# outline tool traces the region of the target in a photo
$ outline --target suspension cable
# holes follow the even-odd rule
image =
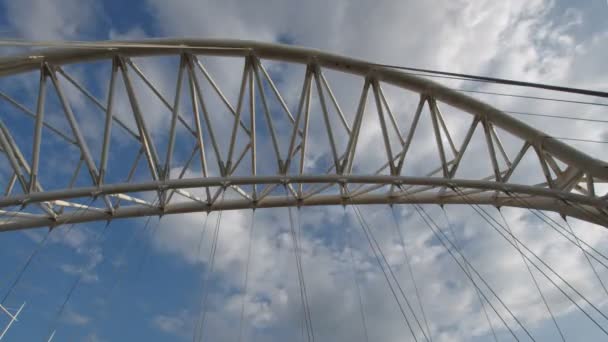
[[[27,268],[28,268],[30,264],[33,259],[43,247],[46,243],[52,231],[53,230],[49,229],[43,238],[39,242],[34,249],[30,254],[26,260],[23,266],[17,271],[17,275],[11,284],[6,294],[4,295],[0,304],[4,305],[4,303],[11,293],[13,289],[19,281],[22,276]]]
[[[113,284],[109,289],[107,295],[108,298],[111,298],[116,290],[118,289],[126,277],[128,266],[125,266],[119,273],[116,278]],[[129,240],[125,245],[116,259],[116,260],[120,262],[125,260],[127,252],[134,243],[136,242],[137,232],[134,232],[131,236]],[[152,216],[148,216],[144,225],[141,231],[143,235],[149,228]]]
[[[525,206],[528,210],[531,213],[570,242],[575,245],[577,245],[576,241],[571,240],[573,239],[578,240],[580,244],[584,245],[599,256],[608,262],[608,256],[607,256],[589,244],[585,241],[579,238],[574,234],[545,213],[543,211],[530,209],[530,203],[520,196],[514,193],[505,193],[510,197],[515,199]],[[592,258],[597,262],[608,270],[608,265],[603,261],[593,254],[589,253],[586,249],[582,251]],[[563,233],[569,234],[572,238],[571,239]],[[579,208],[584,209],[584,206]],[[562,231],[556,228],[559,227]]]
[[[559,119],[568,120],[581,121],[599,123],[608,123],[608,120],[595,119],[593,118],[578,117],[563,115],[553,115],[538,113],[527,112],[508,110],[503,110],[503,112],[510,114],[529,116],[545,117]]]
[[[300,268],[302,272],[302,277],[303,291],[306,301],[307,308],[308,314],[308,319],[311,331],[312,342],[314,342],[315,337],[313,328],[311,315],[310,302],[307,288],[305,283],[304,270],[302,262],[302,250],[301,246],[302,240],[301,208],[297,207],[297,224],[298,222],[297,231],[297,242],[298,244],[296,248],[299,252],[299,260]]]
[[[558,324],[553,312],[550,307],[542,290],[528,263],[525,258],[521,249],[516,241],[514,243],[516,249],[520,255],[522,260],[542,300],[556,328],[559,334],[562,341],[564,342],[566,341],[562,331]],[[506,218],[499,207],[497,209],[507,229],[512,236],[514,234]]]
[[[136,269],[135,274],[135,281],[140,277],[144,267],[149,257],[150,252],[151,248],[151,241],[153,240],[161,226],[162,215],[158,219],[155,223],[152,228],[148,238],[144,242],[142,256]]]
[[[401,311],[409,327],[409,321],[407,321],[405,312],[395,293],[387,274],[379,257],[380,256],[386,265],[387,268],[401,295],[404,299],[408,308],[412,315],[426,341],[430,341],[428,337],[412,307],[392,268],[375,237],[369,225],[365,220],[358,207],[352,200],[351,195],[346,186],[344,186],[344,190],[354,209],[356,215],[368,241],[377,259],[378,263],[386,277],[389,287],[393,293]],[[375,245],[378,252],[377,254],[374,250],[373,245]],[[416,337],[412,329],[412,334],[416,341]]]
[[[202,263],[202,258],[201,253],[202,249],[202,244],[207,228],[207,226],[210,214],[208,210],[206,213],[205,211],[205,218],[202,225],[201,230],[200,236],[198,242],[197,252],[196,254],[195,263],[200,259]],[[195,341],[198,327],[198,321],[197,319],[195,329],[193,333],[193,342]],[[201,289],[204,287],[206,278],[201,273]],[[213,243],[214,239],[213,241],[212,239],[212,245]]]
[[[559,274],[535,253],[532,251],[515,236],[511,235],[514,241],[517,241],[528,252],[536,258],[539,262],[564,283],[595,311],[608,321],[608,317]],[[568,299],[586,316],[601,330],[608,336],[608,331],[595,319],[585,310],[552,279],[537,265],[526,255],[524,255],[527,260]],[[496,227],[500,227],[503,231],[505,228],[492,217],[488,216],[491,219],[496,223],[494,224],[480,212],[486,212],[484,209],[477,205],[472,204],[471,201],[467,200],[468,196],[460,191],[457,187],[452,189],[461,196],[469,206],[470,206],[495,230],[512,245],[514,245],[510,239],[507,239],[505,233]],[[476,206],[479,207],[479,212]]]
[[[519,341],[518,337],[500,314],[486,295],[473,280],[472,274],[466,273],[464,267],[456,257],[445,241],[447,241],[452,247],[458,253],[454,245],[445,234],[425,210],[423,207],[413,204],[414,207],[427,226],[431,229],[435,236],[441,243],[461,269],[478,289],[481,294],[488,304],[499,318],[503,324],[514,338]],[[513,314],[492,288],[478,272],[463,254],[458,254],[462,257],[463,263],[468,265],[494,296],[510,315],[527,334],[534,342],[534,338],[528,333],[526,329]]]
[[[115,290],[117,290],[124,280],[127,274],[128,266],[126,266],[121,270],[119,271],[113,284],[109,289],[107,293],[107,298],[111,298],[113,295]],[[123,261],[126,257],[126,252],[130,249],[137,239],[138,235],[138,231],[134,231],[127,242],[124,246],[120,252],[118,257],[116,258],[119,262]],[[150,214],[147,218],[145,223],[143,227],[140,231],[142,236],[150,229],[150,224],[152,217]],[[152,204],[154,206],[160,202],[158,195]],[[107,259],[103,259],[102,263],[106,260]]]
[[[360,215],[353,204],[354,211],[357,218],[367,240],[378,264],[386,280],[390,290],[398,306],[410,332],[415,341],[419,341],[418,340],[411,324],[400,301],[399,300],[396,292],[383,265],[379,255],[377,254],[382,251],[376,252],[374,245]]]
[[[595,267],[587,254],[580,243],[580,240],[576,234],[575,234],[573,229],[569,222],[564,218],[563,219],[573,236],[575,236],[576,241],[579,248],[583,253],[585,257],[587,262],[592,270],[597,279],[604,291],[607,295],[608,297],[608,291],[603,281],[599,275]]]
[[[46,244],[50,236],[52,231],[58,227],[50,227],[49,230],[45,236],[28,257],[25,263],[19,270],[16,277],[10,286],[6,294],[3,297],[1,302],[0,300],[0,305],[3,305],[19,282],[26,271],[35,257],[42,249]],[[84,211],[88,210],[95,198],[91,198],[88,204],[84,207],[79,207],[75,212],[73,216],[74,220],[78,215],[81,215]],[[66,232],[63,238],[66,238],[71,231],[75,224],[76,223],[71,223]],[[64,225],[69,223],[69,218],[64,224]]]
[[[207,312],[207,303],[210,285],[209,282],[211,275],[214,271],[216,254],[221,220],[223,212],[220,210],[217,215],[217,218],[212,240],[210,255],[208,261],[209,265],[206,271],[203,279],[203,283],[205,290],[205,292],[201,300],[201,311],[198,322],[195,326],[193,341],[202,341],[204,336],[204,328]],[[221,201],[223,202],[226,191],[223,189]]]
[[[54,336],[56,331],[56,327],[68,303],[81,281],[85,272],[85,270],[94,268],[95,266],[92,258],[92,260],[88,265],[84,265],[79,269],[77,277],[72,285],[69,290],[65,298],[57,312],[51,323],[50,331],[51,331],[47,340],[47,341],[51,341]],[[95,237],[94,244],[98,243],[108,230],[113,220],[108,220],[105,226],[102,231],[98,232],[97,236]]]
[[[292,213],[291,208],[292,207],[288,207],[290,229],[294,251],[294,255],[298,274],[298,279],[300,291],[300,295],[302,303],[303,308],[304,320],[304,324],[306,331],[306,335],[309,342],[314,342],[314,331],[312,325],[310,310],[304,277],[303,272],[301,260],[301,253]],[[298,218],[298,225],[300,225],[300,221]],[[288,194],[286,191],[286,197]]]
[[[243,284],[243,299],[241,304],[241,308],[239,324],[239,329],[238,342],[242,341],[243,324],[247,299],[248,291],[248,285],[250,264],[252,251],[253,232],[255,227],[255,209],[253,209],[251,216],[251,225],[250,225],[248,242],[247,251],[247,258],[246,262],[244,279]]]
[[[405,243],[405,240],[401,231],[397,215],[395,211],[394,206],[390,205],[391,210],[394,223],[394,227],[402,247],[404,258],[408,271],[411,280],[414,288],[418,303],[428,335],[429,341],[432,342],[432,338],[431,331],[429,327],[428,320],[425,311],[423,307],[421,298],[419,290],[414,275],[410,260]]]
[[[481,295],[480,290],[475,284],[474,278],[471,277],[471,273],[470,269],[466,263],[464,265],[464,270],[470,280],[474,284],[473,288],[475,292],[483,312],[486,320],[490,329],[495,342],[498,342],[498,338],[494,327],[490,318],[485,304],[483,300]],[[456,249],[459,253],[464,255],[462,249],[462,245],[452,226],[451,222],[444,207],[440,206],[444,214],[448,228],[453,238]]]
[[[590,259],[590,257],[597,261],[601,265],[608,269],[608,266],[603,262],[599,260],[592,254],[583,248],[582,244],[584,244],[593,251],[600,255],[605,259],[608,259],[605,255],[598,251],[593,247],[577,236],[568,221],[564,217],[563,219],[566,224],[568,228],[566,228],[560,224],[551,217],[545,213],[541,211],[537,210],[533,211],[533,210],[529,208],[527,209],[540,219],[551,228],[559,233],[581,250],[584,256],[597,279],[606,294],[608,295],[608,290],[605,284]],[[556,226],[562,229],[573,237],[575,241],[573,241],[557,230]],[[520,197],[514,194],[512,194],[516,197]],[[539,215],[540,213],[544,218]],[[545,220],[548,219],[549,221]]]
[[[421,72],[434,75],[446,76],[453,78],[464,80],[498,84],[502,84],[523,87],[536,88],[561,92],[572,93],[582,95],[593,96],[603,98],[608,98],[608,93],[604,92],[578,88],[567,87],[531,82],[518,81],[514,80],[491,77],[466,74],[441,71],[426,69],[401,66],[387,64],[373,63],[368,63],[371,65],[395,69],[405,70],[417,72]],[[605,104],[597,104],[601,106]]]
[[[367,323],[364,309],[362,293],[360,288],[358,274],[353,249],[353,245],[350,226],[346,231],[347,241],[347,247],[349,251],[350,258],[352,271],[357,293],[360,312],[363,333],[365,342],[369,342],[369,337]],[[346,207],[344,205],[343,210],[343,224],[346,220],[347,216]]]

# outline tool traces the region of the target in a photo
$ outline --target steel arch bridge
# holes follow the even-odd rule
[[[7,182],[4,196],[0,198],[2,220],[0,231],[151,215],[266,207],[391,203],[481,204],[542,209],[608,226],[608,198],[597,185],[608,181],[608,165],[510,116],[490,105],[424,78],[359,60],[300,47],[235,40],[166,40],[78,43],[59,48],[34,50],[30,54],[0,59],[0,79],[8,84],[30,84],[31,95],[0,93],[4,108],[11,107],[14,113],[0,115],[0,145]],[[242,65],[231,90],[215,79],[208,65],[226,60]],[[358,91],[350,97],[354,111],[347,110],[329,81],[328,72],[346,78]],[[290,67],[301,69],[298,91],[281,91],[281,82],[272,70]],[[173,60],[159,65],[176,82],[163,88],[140,65],[156,59]],[[413,154],[422,149],[434,149],[423,158],[432,168],[409,175],[405,171]],[[471,150],[477,163],[487,163],[490,173],[480,177],[464,171],[464,157]],[[513,174],[524,168],[522,159],[534,159],[532,170],[544,176],[542,183],[524,178],[514,182]],[[96,79],[79,81],[76,73],[86,67],[95,68]],[[370,172],[357,165],[360,157],[376,161]],[[163,127],[150,128],[159,120],[149,110],[163,111]],[[447,124],[450,120],[465,124],[459,135]],[[420,133],[423,120],[428,120],[429,133]],[[425,144],[416,141],[416,134],[429,138]],[[372,140],[365,134],[373,128],[378,134]],[[120,95],[125,98],[123,109],[118,105]],[[137,151],[129,156],[125,145]],[[415,99],[409,105],[401,96]],[[179,157],[177,150],[189,152]]]

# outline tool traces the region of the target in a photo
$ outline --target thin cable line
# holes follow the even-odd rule
[[[351,262],[351,266],[353,273],[353,278],[356,286],[356,290],[358,298],[361,319],[363,332],[365,341],[369,342],[369,337],[366,319],[364,310],[363,299],[361,291],[357,274],[357,270],[356,263],[353,251],[353,244],[352,240],[351,231],[349,227],[346,232],[347,240],[347,247],[349,251]],[[343,207],[343,224],[346,220],[346,207]]]
[[[135,273],[135,277],[136,281],[140,276],[146,263],[149,258],[151,247],[151,241],[153,240],[161,226],[162,216],[159,216],[158,219],[153,226],[152,230],[148,238],[144,241],[143,254],[137,267]]]
[[[310,330],[311,332],[312,342],[314,342],[315,338],[313,326],[312,321],[310,304],[307,287],[306,286],[305,279],[304,270],[302,262],[301,235],[302,230],[301,221],[301,210],[298,206],[297,211],[297,236],[296,234],[297,240],[296,250],[298,253],[299,265],[302,275],[302,283],[303,287],[302,287],[304,295],[307,308],[308,318]]]
[[[486,295],[479,287],[473,279],[472,274],[465,272],[465,268],[445,242],[444,239],[449,242],[453,249],[458,253],[454,245],[438,226],[430,217],[426,217],[423,212],[428,216],[426,212],[423,208],[413,204],[416,211],[425,223],[444,247],[453,259],[478,290],[483,297],[513,337],[518,341],[520,341],[518,337],[500,314]],[[469,265],[471,269],[475,272],[475,274],[498,300],[509,313],[510,311],[493,290],[485,281],[484,279],[468,261],[468,260],[463,254],[459,253],[465,265]],[[442,240],[437,231],[443,236]],[[430,222],[434,223],[432,226]],[[435,228],[432,228],[434,224]]]
[[[201,256],[202,246],[203,239],[207,229],[208,220],[210,215],[209,212],[206,212],[205,218],[202,225],[201,230],[200,237],[199,237],[197,250],[196,259],[198,262],[199,258],[202,262]],[[198,321],[197,319],[195,330],[193,333],[193,339],[197,338],[196,337],[196,330],[198,326]],[[201,287],[202,288],[204,284],[205,286],[204,281],[201,282]],[[203,274],[201,274],[201,279],[204,279]]]
[[[294,250],[294,254],[298,275],[298,279],[300,291],[300,295],[302,303],[304,316],[304,323],[306,331],[307,338],[309,342],[314,341],[314,334],[312,330],[312,323],[310,319],[311,318],[304,278],[301,262],[301,258],[299,245],[295,229],[295,226],[291,209],[291,207],[288,207],[290,230]],[[288,194],[286,191],[286,197]]]
[[[116,290],[117,290],[124,280],[126,276],[128,268],[129,268],[127,263],[124,268],[120,270],[113,285],[109,289],[107,296],[107,298],[111,298]],[[136,230],[131,236],[121,251],[119,255],[115,260],[124,261],[127,252],[136,240],[138,235]],[[142,235],[149,229],[152,215],[147,217],[145,224],[140,231]],[[159,203],[158,195],[152,204],[154,206]]]
[[[428,320],[425,311],[423,307],[421,298],[420,294],[414,275],[413,271],[407,251],[404,238],[402,233],[400,227],[394,207],[395,206],[390,205],[391,210],[395,225],[394,226],[396,232],[402,246],[404,258],[415,292],[419,306],[420,311],[421,311],[424,323],[428,333],[429,341],[432,342],[432,338],[431,331],[429,327]]]
[[[423,328],[411,305],[394,272],[381,248],[374,235],[369,225],[365,220],[358,207],[352,200],[350,193],[346,187],[343,187],[353,207],[357,217],[365,232],[367,237],[369,236],[374,243],[382,259],[386,265],[388,270],[400,293],[404,299],[408,308],[424,337],[426,341],[429,341],[429,338]],[[384,272],[384,269],[381,262],[378,263]],[[402,310],[402,308],[398,300],[397,302]],[[388,281],[390,287],[392,288],[390,281]]]
[[[253,233],[255,225],[255,209],[253,209],[251,216],[251,223],[250,227],[248,243],[247,252],[247,258],[244,278],[243,289],[243,299],[241,304],[241,308],[239,324],[239,329],[238,342],[242,341],[242,337],[243,325],[245,310],[248,292],[248,288],[249,272],[252,249]]]
[[[405,70],[419,72],[436,75],[442,75],[434,77],[441,77],[489,83],[510,85],[514,86],[536,88],[555,91],[579,94],[604,98],[608,98],[608,93],[604,92],[585,89],[559,86],[532,82],[528,82],[505,79],[491,77],[457,73],[410,67],[392,65],[388,64],[372,63],[367,63],[371,65],[395,69]]]
[[[207,226],[207,224],[209,216],[209,212],[206,212],[205,219],[202,226],[201,231],[200,237],[198,242],[197,253],[196,255],[197,259],[200,258],[201,254],[202,243],[203,241]]]
[[[553,115],[537,113],[526,112],[507,110],[502,110],[503,112],[511,114],[528,116],[532,116],[545,117],[559,119],[579,121],[593,122],[602,123],[608,123],[608,120],[604,120],[588,118],[568,116],[564,115]]]
[[[413,328],[409,321],[405,312],[400,302],[386,271],[378,254],[375,249],[369,234],[362,220],[359,215],[360,215],[353,204],[354,211],[357,218],[367,240],[379,266],[386,280],[390,290],[398,306],[410,332],[415,341],[419,341],[418,340],[413,330]]]
[[[577,242],[577,246],[580,248],[588,263],[593,272],[604,291],[607,295],[608,297],[608,291],[605,285],[595,267],[591,261],[589,257],[583,248],[577,235],[575,234],[573,229],[568,221],[564,218],[563,218],[571,233],[574,235]]]
[[[4,303],[11,293],[13,289],[19,281],[27,268],[28,268],[30,264],[33,259],[38,253],[46,243],[52,231],[53,230],[49,229],[43,239],[39,242],[35,248],[30,254],[26,260],[24,264],[19,270],[16,277],[5,295],[4,295],[0,304],[4,305]]]
[[[462,253],[459,253],[464,262],[470,266],[477,276],[484,284],[510,315],[531,340],[535,340],[529,332],[516,316],[512,312],[500,297],[487,282],[479,273]],[[430,214],[421,206],[414,203],[414,207],[418,213],[422,217],[425,222],[433,231],[439,239],[439,237],[432,228],[429,222],[433,224],[441,234],[450,244],[454,248],[455,248],[454,244],[445,234],[439,227],[437,223],[433,220]],[[400,185],[398,187],[407,194],[408,194],[407,190]],[[429,221],[426,220],[424,215],[421,214],[421,212],[425,214]],[[503,319],[503,322],[510,331],[510,329]],[[495,311],[501,320],[503,318]],[[446,246],[447,250],[453,255],[451,251]],[[515,338],[518,338],[511,331]],[[488,304],[492,305],[491,304],[488,300]],[[456,258],[454,260],[458,262]],[[484,296],[485,299],[485,293]]]
[[[207,312],[207,302],[210,291],[210,287],[209,280],[214,271],[215,263],[215,259],[218,243],[221,220],[223,212],[220,210],[217,215],[217,218],[212,240],[210,255],[208,261],[209,265],[207,270],[205,270],[205,275],[203,279],[203,285],[205,289],[205,292],[201,300],[201,312],[199,316],[199,319],[195,327],[195,333],[194,331],[193,341],[202,341],[204,336],[204,328]],[[224,189],[222,193],[221,200],[223,202],[226,191]]]
[[[597,140],[585,139],[580,138],[560,137],[550,136],[546,136],[546,138],[551,138],[559,140],[572,141],[584,142],[591,143],[604,144],[608,144],[608,141]]]
[[[489,327],[492,333],[495,342],[498,342],[498,338],[496,332],[492,323],[485,304],[483,300],[478,287],[474,284],[473,288],[475,292]],[[462,245],[453,228],[450,220],[444,207],[442,205],[441,208],[444,214],[448,228],[451,234],[454,239],[454,243],[456,248],[459,253],[464,255],[462,249]],[[467,264],[465,263],[465,270],[469,279],[474,283],[474,281],[471,276],[471,272]]]
[[[78,272],[78,276],[70,288],[62,304],[56,314],[51,324],[49,337],[48,337],[47,341],[51,341],[56,333],[57,325],[74,292],[75,292],[82,279],[86,269],[93,269],[95,266],[92,260],[88,265],[82,265]],[[109,220],[101,232],[99,232],[95,238],[95,244],[99,242],[104,235],[105,235],[113,221]]]
[[[514,94],[498,93],[499,92],[482,91],[469,89],[455,88],[449,88],[459,92],[473,93],[489,95],[493,95],[507,97],[521,98],[537,100],[549,101],[565,103],[581,104],[588,105],[600,106],[604,107],[608,107],[608,104],[582,101],[570,100],[546,97],[525,95]]]
[[[585,241],[579,238],[573,234],[566,228],[549,216],[542,211],[538,210],[534,210],[530,209],[531,205],[530,203],[520,196],[514,193],[505,192],[508,196],[515,199],[525,206],[531,213],[569,241],[575,245],[576,245],[576,242],[566,236],[564,232],[571,235],[573,239],[578,239],[578,241],[594,252],[600,256],[604,259],[608,261],[608,257],[600,251],[590,245]],[[586,250],[584,252],[603,266],[608,270],[608,265]],[[555,227],[558,227],[564,231],[561,231]],[[584,206],[580,208],[584,210]]]
[[[128,268],[128,264],[126,264],[124,268],[120,270],[113,285],[109,289],[107,296],[109,298],[111,298],[116,290],[120,287],[126,276]],[[137,231],[133,233],[133,234],[125,245],[120,254],[115,260],[118,260],[119,262],[123,262],[126,256],[127,252],[135,241],[137,236]],[[148,229],[151,221],[152,216],[148,216],[146,222],[141,230],[142,234]]]
[[[14,289],[17,285],[35,257],[46,244],[46,242],[52,231],[56,229],[62,225],[59,226],[50,228],[47,234],[30,255],[18,273],[17,276],[2,299],[0,304],[4,305],[4,303],[8,298]],[[78,215],[87,210],[95,199],[93,197],[85,207],[80,207],[73,213],[75,214],[71,217],[75,219]],[[62,237],[66,238],[71,231],[75,224],[76,223],[72,223],[67,229],[66,234]],[[68,224],[69,220],[67,220],[63,225]]]
[[[559,334],[562,341],[565,342],[565,338],[561,329],[558,324],[556,319],[543,293],[539,284],[523,254],[523,252],[519,246],[517,242],[514,241],[515,247],[521,257],[522,261],[524,264],[546,308]],[[506,218],[500,209],[501,208],[497,208],[500,215],[505,224],[505,226],[508,230],[510,234],[514,234]]]
[[[358,207],[353,204],[356,212],[358,212],[361,221],[365,226],[369,235],[370,236],[386,265],[393,280],[397,286],[397,288],[404,299],[408,308],[424,337],[426,341],[429,341],[429,338],[423,328],[412,306],[400,284],[394,272],[380,246],[372,231],[370,226],[365,220]]]
[[[306,337],[309,342],[311,341],[310,331],[308,321],[307,307],[306,302],[306,298],[304,295],[299,265],[298,258],[296,251],[295,243],[293,241],[293,233],[292,235],[293,221],[291,211],[288,207],[289,221],[290,225],[290,229],[287,233],[292,237],[292,241],[294,252],[294,260],[296,264],[298,285],[301,303],[301,315],[302,313],[301,336],[303,340],[306,333]]]
[[[511,235],[514,241],[519,242],[522,247],[533,256],[545,267],[565,284],[586,303],[605,319],[608,320],[608,317],[560,275],[535,253],[532,251],[515,236]],[[527,256],[524,257],[567,298],[601,330],[608,336],[608,331],[605,329],[586,311],[574,300],[550,277],[537,265]],[[482,210],[485,214],[485,210],[478,205],[474,205],[465,199],[468,197],[457,188],[453,188],[454,191],[460,194],[467,204],[473,208],[485,221],[511,244],[514,245],[510,239],[507,239],[503,232],[497,228],[497,226],[506,231],[506,229],[492,217],[488,216],[497,224],[495,225],[483,215],[481,213]],[[479,207],[480,212],[475,206]]]

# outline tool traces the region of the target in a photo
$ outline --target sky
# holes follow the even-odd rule
[[[364,235],[353,207],[336,206],[234,211],[209,214],[200,213],[114,221],[105,230],[106,222],[72,225],[54,231],[29,264],[10,293],[11,284],[47,232],[46,228],[3,233],[0,239],[0,294],[11,309],[27,304],[5,339],[12,341],[45,340],[56,329],[55,341],[190,341],[204,301],[206,316],[204,341],[237,341],[242,328],[242,341],[306,340],[302,335],[302,311],[289,214],[301,229],[302,261],[315,340],[364,341],[366,332],[369,340],[392,341],[413,340]],[[607,91],[608,82],[603,72],[608,55],[608,5],[604,0],[458,1],[341,1],[176,1],[4,0],[0,2],[0,36],[7,39],[50,40],[109,40],[169,37],[244,39],[304,46],[381,63],[491,76]],[[396,223],[390,206],[359,206],[420,319],[422,305],[433,341],[493,341],[493,328],[500,341],[513,339],[496,314],[490,313],[489,325],[477,294],[465,275],[412,207],[395,206]],[[424,206],[442,228],[450,228],[468,259],[490,284],[537,341],[557,341],[559,334],[518,252],[496,234],[469,206]],[[578,248],[553,231],[527,209],[503,208],[504,216],[517,236],[605,312],[608,297],[594,273],[608,283],[608,269],[593,260],[594,269]],[[601,340],[604,335],[537,271],[533,271],[566,340]],[[478,94],[474,96],[502,109],[602,119],[603,107],[518,99]],[[560,137],[608,140],[607,124],[521,116],[521,120],[549,134]],[[60,141],[48,138],[41,181],[49,189],[65,187],[79,154],[64,152]],[[72,88],[68,94],[88,141],[95,147],[101,143],[99,112]],[[175,59],[135,60],[170,100],[175,90]],[[327,76],[349,120],[353,119],[362,80],[327,71]],[[372,171],[381,161],[378,123],[366,121],[356,172]],[[302,81],[302,67],[268,63],[267,67],[293,109]],[[308,172],[319,172],[329,164],[329,152],[320,120],[311,122],[311,147],[305,163]],[[125,134],[116,133],[108,180],[123,180],[136,150]],[[231,99],[239,86],[242,61],[224,61],[203,59]],[[0,81],[0,89],[32,108],[38,87],[36,75],[22,75]],[[107,97],[108,64],[66,67],[102,99]],[[166,144],[167,111],[152,97],[141,104],[159,149]],[[436,155],[429,135],[416,138],[410,174],[421,174],[435,167]],[[578,237],[604,253],[608,235],[602,227],[568,218]],[[386,92],[398,118],[407,123],[416,104],[416,97],[387,86]],[[1,117],[26,147],[33,127],[3,102]],[[554,93],[441,80],[449,87],[555,97]],[[480,166],[481,143],[473,146],[462,177],[481,177],[491,172],[488,164]],[[444,108],[447,123],[461,140],[470,119],[452,108]],[[597,158],[607,160],[606,145],[569,141],[571,145]],[[513,180],[529,185],[539,180],[538,170],[528,160]],[[69,127],[59,114],[56,95],[49,95],[49,120],[60,127]],[[189,152],[189,140],[179,140],[175,158],[183,163]],[[219,231],[214,268],[210,270],[212,231]],[[116,109],[127,120],[128,102],[123,93],[116,101]],[[523,341],[528,337],[511,318],[506,322]],[[509,155],[516,154],[518,146],[513,138],[505,137]],[[1,187],[8,181],[7,161],[2,157]],[[218,131],[227,133],[232,121],[218,120]],[[60,309],[79,275],[83,275],[64,308]],[[261,135],[260,145],[271,151],[267,132]],[[136,172],[135,180],[146,180],[145,166]],[[272,161],[271,152],[259,154],[262,161]],[[201,168],[193,168],[186,176],[200,176]],[[496,208],[486,208],[497,220],[501,219]],[[242,288],[249,263],[247,294]],[[87,185],[86,175],[80,175],[76,184]],[[550,212],[549,216],[564,225],[561,217]],[[273,172],[269,162],[259,172]],[[582,97],[560,95],[573,100],[590,100]],[[143,193],[142,197],[154,202],[153,194]],[[4,55],[18,50],[2,49]]]

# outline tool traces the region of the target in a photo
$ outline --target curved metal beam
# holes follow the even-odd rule
[[[449,105],[482,118],[486,118],[497,126],[529,142],[535,146],[542,146],[545,151],[549,152],[564,163],[577,165],[593,176],[608,181],[608,163],[591,157],[550,136],[512,117],[490,105],[431,81],[392,69],[376,66],[365,61],[306,48],[277,44],[238,40],[190,39],[155,39],[153,40],[114,42],[80,43],[79,47],[39,51],[26,55],[0,59],[0,76],[35,70],[39,67],[42,61],[58,65],[112,58],[117,55],[134,57],[138,56],[171,55],[187,52],[209,55],[224,56],[246,56],[253,53],[259,58],[304,64],[315,63],[323,67],[365,77],[373,77],[384,82],[422,94],[427,94]]]
[[[68,213],[46,217],[33,215],[16,215],[0,224],[0,231],[72,223],[150,215],[160,215],[190,212],[288,206],[304,206],[345,204],[344,192],[340,195],[317,194],[309,197],[301,196],[302,184],[318,184],[325,188],[335,185],[345,186],[352,184],[376,186],[389,185],[427,186],[440,191],[424,191],[412,196],[396,195],[391,192],[380,194],[365,191],[348,199],[348,203],[363,204],[386,203],[408,203],[465,204],[469,202],[501,206],[527,207],[553,211],[603,225],[608,227],[608,199],[594,194],[594,179],[608,181],[608,163],[594,158],[561,142],[485,103],[432,81],[360,60],[305,48],[284,45],[235,40],[159,39],[143,41],[66,43],[70,47],[58,49],[38,50],[26,55],[0,58],[0,77],[24,72],[41,70],[41,65],[57,67],[62,65],[101,60],[127,60],[132,57],[173,55],[178,56],[197,55],[230,56],[280,61],[307,65],[308,71],[299,105],[310,99],[310,80],[314,78],[318,89],[322,89],[318,76],[322,77],[321,67],[362,77],[366,80],[361,101],[367,96],[367,86],[372,85],[381,121],[383,106],[379,100],[380,81],[420,94],[421,98],[416,115],[418,117],[425,102],[435,105],[434,115],[443,120],[436,105],[437,100],[471,115],[475,118],[465,143],[458,153],[452,145],[456,159],[448,162],[442,155],[443,178],[369,175],[357,176],[343,173],[345,164],[351,166],[354,153],[350,140],[344,155],[340,158],[332,141],[335,173],[303,176],[300,164],[300,175],[286,175],[286,165],[274,176],[232,176],[230,171],[223,177],[211,177],[184,179],[171,179],[167,177],[155,177],[156,181],[135,183],[103,184],[87,187],[35,192],[0,198],[0,207],[86,198],[108,195],[126,196],[129,192],[154,191],[164,195],[168,190],[180,193],[187,188],[231,187],[262,185],[293,185],[300,189],[293,197],[262,195],[259,201],[244,193],[243,198],[210,203],[187,196],[192,202],[112,208],[107,212],[96,208],[79,213]],[[484,125],[488,147],[492,149],[494,127],[499,127],[524,141],[524,147],[507,171],[500,171],[494,159],[495,181],[485,180],[451,179],[478,121]],[[549,187],[505,183],[530,145],[536,151],[541,162]],[[391,174],[398,174],[411,139],[401,142],[404,149],[393,158],[384,122],[383,131],[387,156],[387,165],[391,165]],[[291,146],[287,160],[294,159],[298,149],[305,150],[305,143],[295,146],[295,139],[303,134],[298,126],[302,113],[299,109],[291,138]],[[584,175],[588,183],[585,195],[571,192],[583,179]],[[349,138],[356,147],[360,125],[355,122]],[[445,189],[458,188],[473,191],[468,199]],[[513,198],[510,194],[527,195],[525,205]],[[548,163],[559,178],[554,189]],[[561,171],[553,159],[559,160],[567,165],[567,170]],[[436,138],[440,139],[437,125],[435,125]],[[248,86],[253,87],[252,75]],[[250,138],[255,139],[254,128]],[[362,108],[357,115],[361,120]],[[173,115],[180,116],[176,108]],[[399,167],[393,165],[399,159]],[[219,190],[213,198],[218,198]]]
[[[278,196],[268,197],[253,206],[255,208],[268,208],[298,206],[354,205],[384,204],[427,204],[431,203],[442,204],[459,204],[463,205],[474,203],[482,205],[505,206],[553,211],[565,215],[608,227],[608,220],[592,206],[579,205],[574,206],[563,200],[539,197],[526,198],[525,200],[519,200],[509,197],[498,197],[493,193],[467,195],[466,199],[460,196],[452,195],[438,199],[434,194],[429,194],[395,197],[371,194],[346,199],[340,195],[323,195],[300,201],[292,197]],[[196,201],[169,204],[163,208],[147,206],[129,206],[116,209],[113,214],[96,210],[92,211],[77,212],[61,215],[54,219],[44,217],[36,218],[24,218],[0,225],[0,232],[48,226],[53,227],[59,225],[130,218],[144,216],[157,216],[188,213],[246,209],[252,208],[251,202],[244,199],[228,199],[211,205]]]
[[[376,184],[443,187],[473,190],[492,191],[463,196],[447,192],[440,196],[435,193],[424,193],[409,195],[407,193],[390,196],[386,194],[368,194],[349,198],[339,195],[318,195],[305,199],[287,198],[283,196],[269,196],[259,201],[243,199],[227,199],[219,203],[208,203],[203,201],[169,204],[165,207],[137,206],[119,208],[113,213],[96,210],[89,212],[64,214],[53,218],[29,218],[6,222],[0,225],[0,231],[63,224],[68,222],[73,223],[148,215],[160,215],[177,213],[290,206],[338,205],[351,203],[360,204],[405,203],[463,204],[473,203],[500,206],[526,207],[557,212],[599,224],[608,227],[608,217],[599,210],[608,210],[608,202],[604,200],[571,193],[564,193],[546,188],[531,186],[483,181],[426,177],[388,176],[355,176],[322,175],[318,176],[289,176],[217,177],[178,179],[140,183],[124,183],[72,189],[65,191],[47,191],[0,199],[0,206],[22,205],[50,201],[92,197],[142,191],[162,191],[172,189],[200,188],[213,186],[226,187],[237,185],[270,184],[280,185],[299,184],[327,184],[334,185],[363,184]],[[496,191],[505,194],[527,195],[524,200],[515,198],[508,195],[497,196]],[[571,204],[576,203],[580,208]]]

